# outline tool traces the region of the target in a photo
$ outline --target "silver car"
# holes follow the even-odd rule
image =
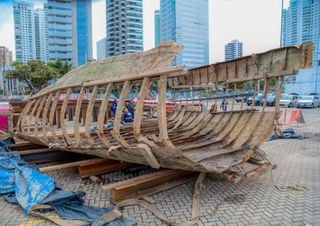
[[[303,107],[307,107],[311,108],[318,107],[320,106],[320,98],[318,96],[306,95],[304,96],[302,96],[297,102],[297,107],[301,108]]]
[[[280,106],[289,107],[289,108],[292,107],[296,106],[297,102],[299,98],[297,95],[282,94],[280,100]]]

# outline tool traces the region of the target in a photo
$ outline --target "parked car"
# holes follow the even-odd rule
[[[267,106],[275,106],[276,97],[277,96],[273,94],[269,94],[268,93],[266,102]]]
[[[249,90],[247,91],[246,91],[244,95],[238,96],[236,98],[236,102],[242,102],[242,99],[244,99],[244,101],[247,101],[248,97],[250,97],[251,94],[252,96],[252,92],[253,91]]]
[[[320,98],[318,96],[306,95],[304,96],[302,96],[297,102],[297,107],[301,108],[304,107],[308,107],[312,108],[316,107],[320,107]]]
[[[255,106],[262,106],[263,104],[264,99],[263,94],[257,94],[255,97],[254,107]],[[251,96],[252,97],[248,97],[246,101],[247,105],[249,106],[251,105],[253,101],[253,97]]]
[[[320,96],[320,93],[310,93],[308,94],[306,95],[319,96]]]
[[[288,93],[288,95],[293,95],[299,97],[299,94],[297,93]]]
[[[297,102],[299,98],[298,95],[282,94],[280,98],[280,106],[288,106],[289,108],[292,107],[296,106]]]

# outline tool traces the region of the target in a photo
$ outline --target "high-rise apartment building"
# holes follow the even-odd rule
[[[106,38],[104,38],[100,40],[96,43],[97,59],[98,60],[102,60],[106,58],[106,49],[105,51],[106,43]]]
[[[140,51],[143,51],[143,7],[142,0],[106,0],[106,35],[106,56],[113,56],[128,53],[132,53]]]
[[[281,44],[282,46],[295,45],[307,42],[313,42],[315,47],[314,49],[313,64],[314,65],[313,69],[309,69],[301,70],[297,76],[290,79],[286,82],[285,88],[287,92],[298,92],[302,94],[306,93],[315,92],[320,92],[320,80],[319,76],[320,70],[320,23],[320,0],[291,0],[288,8],[283,10],[282,15],[282,23]]]
[[[36,58],[35,34],[34,25],[35,27],[34,14],[34,5],[30,3],[19,1],[14,1],[13,4],[14,26],[15,39],[16,53],[16,60],[20,62],[26,62]]]
[[[233,40],[225,45],[225,60],[232,60],[243,56],[243,43],[238,40]]]
[[[92,57],[92,49],[91,0],[47,0],[43,9],[38,9],[34,10],[34,5],[25,0],[14,0],[13,10],[14,12],[14,19],[16,50],[16,57],[17,61],[26,62],[33,59],[38,59],[45,62],[50,61],[54,61],[58,59],[71,62],[75,67],[87,63]]]
[[[157,47],[160,43],[160,10],[155,10],[154,13],[154,29],[155,43],[155,47]]]
[[[81,0],[74,1],[70,0],[48,0],[44,7],[46,18],[47,35],[48,61],[53,61],[59,59],[71,62],[75,66],[79,66],[88,62],[92,57],[92,46],[91,11],[91,1]]]
[[[36,55],[36,59],[46,62],[48,57],[47,54],[47,38],[46,31],[47,33],[46,26],[46,18],[47,20],[45,13],[43,9],[37,9],[34,11],[34,15],[35,19],[34,18],[35,24],[35,39]]]
[[[176,65],[183,64],[190,68],[204,65],[209,63],[209,42],[208,19],[208,0],[161,0],[160,3],[160,40],[173,40],[178,43],[183,45],[184,48],[181,54],[177,56],[173,63]]]
[[[48,53],[48,61],[54,61],[58,59],[71,62],[73,57],[72,50],[73,52],[72,39],[72,19],[71,0],[65,0],[67,1],[59,0],[49,0],[45,5],[45,10],[48,17],[47,31]]]
[[[73,37],[73,41],[72,39],[73,45],[73,65],[78,66],[86,63],[92,59],[92,20],[91,22],[92,16],[92,11],[91,0],[79,0],[75,1],[72,1],[72,24],[73,32],[72,30]]]

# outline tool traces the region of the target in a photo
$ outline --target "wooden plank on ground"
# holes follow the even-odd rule
[[[70,168],[87,165],[101,163],[103,162],[106,163],[109,161],[101,158],[96,158],[94,159],[83,160],[79,161],[73,162],[61,164],[49,166],[44,167],[40,167],[39,170],[42,172],[47,172],[57,170]]]
[[[187,182],[194,179],[198,173],[196,172],[185,171],[179,170],[163,169],[163,170],[129,179],[124,181],[117,182],[113,187],[111,183],[112,191],[112,202],[116,203],[123,200],[131,198],[140,198],[144,196],[150,195],[161,191],[166,190],[179,185]],[[103,187],[103,190],[107,190],[111,188],[108,185]]]
[[[19,151],[19,153],[21,156],[25,155],[29,155],[36,154],[45,153],[57,151],[58,150],[46,148],[41,148],[37,149],[25,150]]]
[[[30,142],[25,141],[27,142],[22,142],[14,144],[11,144],[10,147],[15,150],[18,151],[33,149],[43,148],[46,146],[44,146]]]
[[[135,165],[131,163],[130,163],[115,161],[109,160],[111,161],[96,163],[78,166],[79,175],[82,177],[88,177],[94,175],[111,172],[127,168],[128,168]]]

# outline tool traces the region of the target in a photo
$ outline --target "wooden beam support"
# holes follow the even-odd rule
[[[25,150],[34,149],[43,148],[47,146],[41,146],[43,145],[36,144],[32,142],[20,142],[22,143],[18,143],[12,144],[11,143],[10,148],[14,149],[16,151],[21,151]]]
[[[66,112],[68,105],[69,100],[72,93],[72,88],[69,88],[67,91],[65,96],[64,97],[63,103],[62,106],[59,117],[60,117],[60,122],[61,128],[63,135],[63,136],[67,144],[69,145],[71,144],[71,140],[67,133],[67,130],[65,120],[66,120],[65,118]]]
[[[57,151],[56,149],[42,148],[38,148],[40,149],[35,149],[25,150],[19,151],[19,153],[21,156],[25,155],[29,155],[36,154],[45,153]]]
[[[158,113],[159,132],[159,137],[163,144],[167,147],[174,148],[174,146],[170,140],[168,135],[167,122],[166,103],[166,97],[167,79],[167,75],[161,75],[160,78],[159,82],[158,99],[158,107],[157,105]]]
[[[39,168],[39,171],[42,172],[47,172],[57,170],[71,168],[86,165],[101,163],[103,162],[107,164],[108,160],[107,160],[100,158],[94,158],[96,159],[82,160],[80,161],[67,163],[50,166],[43,167]]]
[[[114,119],[113,126],[113,130],[110,132],[114,139],[121,144],[122,147],[128,148],[129,146],[129,144],[123,138],[120,134],[121,121],[124,108],[125,108],[125,101],[128,94],[130,90],[131,85],[130,81],[125,81],[122,88],[117,107],[116,112]]]
[[[113,161],[109,160],[111,161],[97,163],[84,165],[79,166],[78,169],[79,175],[83,178],[91,176],[100,174],[107,173],[128,168],[132,166],[134,166],[134,164],[124,162],[124,163],[117,161]]]
[[[106,88],[105,93],[104,93],[101,105],[99,112],[97,125],[98,129],[97,130],[97,134],[102,142],[108,147],[110,146],[110,142],[109,140],[104,133],[104,123],[106,116],[108,121],[108,104],[112,89],[113,85],[112,83],[109,83]]]
[[[198,173],[196,172],[185,171],[179,170],[175,170],[163,169],[163,170],[133,178],[117,183],[115,187],[112,187],[112,202],[116,203],[123,200],[131,198],[139,198],[159,192],[179,185],[187,182],[194,179]],[[108,190],[107,185],[102,189]]]

